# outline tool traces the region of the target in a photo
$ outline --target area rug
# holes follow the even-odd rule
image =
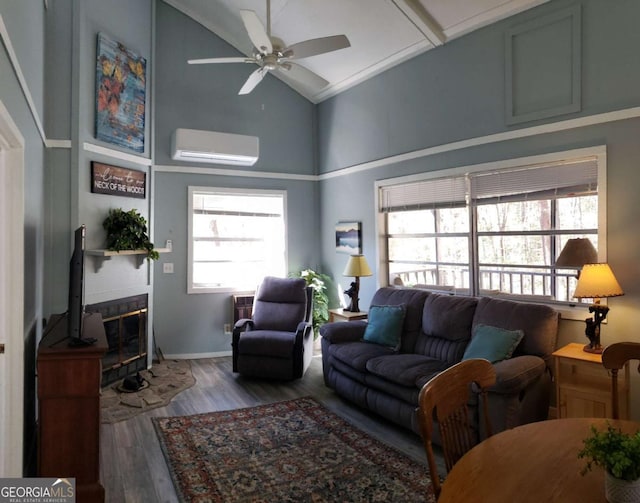
[[[164,454],[180,501],[189,502],[394,502],[435,501],[426,467],[356,428],[309,397],[242,409],[179,417],[152,418]]]
[[[155,408],[165,406],[180,392],[194,385],[195,379],[192,374],[191,366],[189,360],[163,360],[162,362],[153,364],[151,369],[140,372],[145,384],[141,390],[133,393],[124,391],[120,380],[102,389],[101,394],[101,423],[113,423],[131,418],[139,414]]]

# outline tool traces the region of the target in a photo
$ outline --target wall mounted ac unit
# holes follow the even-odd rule
[[[172,135],[172,159],[189,162],[201,162],[248,166],[255,164],[259,155],[259,138],[252,136],[179,128]]]

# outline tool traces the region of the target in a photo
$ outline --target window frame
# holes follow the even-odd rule
[[[380,211],[382,189],[393,185],[414,183],[446,177],[456,177],[485,172],[516,169],[522,167],[535,167],[550,164],[568,164],[583,160],[593,160],[597,165],[598,189],[598,261],[607,262],[607,177],[607,153],[605,145],[524,157],[512,158],[483,163],[456,167],[375,181],[376,243],[376,257],[380,273],[378,280],[379,286],[388,286],[390,282],[386,236],[387,232],[384,213]],[[560,312],[563,318],[583,320],[587,311],[588,305],[561,301],[538,299],[524,296],[509,296],[510,299],[547,304]],[[470,236],[473,243],[478,234],[475,224],[471,224]],[[478,263],[470,263],[470,267],[475,271],[471,274],[477,274]],[[606,304],[606,299],[601,300]]]
[[[246,288],[237,288],[229,286],[213,287],[209,286],[203,287],[194,286],[193,280],[194,254],[193,220],[194,212],[193,202],[195,193],[226,194],[234,194],[248,196],[255,195],[264,196],[279,197],[282,199],[283,211],[282,217],[284,226],[284,272],[285,274],[288,266],[288,245],[287,194],[287,190],[271,189],[237,188],[205,186],[188,186],[188,213],[187,246],[187,294],[225,293],[242,292],[246,291]],[[255,287],[259,284],[258,280]]]

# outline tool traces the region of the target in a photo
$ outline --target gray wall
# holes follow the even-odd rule
[[[154,176],[154,237],[160,245],[172,238],[173,253],[162,255],[155,267],[154,294],[155,306],[154,325],[155,337],[164,354],[175,355],[214,354],[230,352],[230,336],[223,333],[224,324],[232,322],[230,293],[187,295],[187,186],[234,187],[287,190],[288,247],[288,268],[289,272],[318,267],[318,229],[317,185],[315,181],[296,180],[291,175],[313,175],[315,171],[315,110],[313,105],[271,75],[267,76],[250,95],[242,96],[236,94],[250,73],[257,68],[253,65],[187,65],[187,59],[209,57],[239,56],[237,51],[186,16],[162,2],[157,3],[156,67],[156,143]],[[260,154],[258,162],[252,167],[232,167],[171,161],[170,147],[171,135],[177,127],[259,136]],[[227,169],[223,174],[198,174],[194,172],[206,168]],[[168,261],[174,264],[174,274],[162,274],[162,265]],[[233,174],[238,170],[255,172],[257,176],[240,177]],[[182,167],[179,173],[167,172],[167,165]],[[264,172],[277,173],[275,178],[260,177]]]
[[[640,17],[640,2],[629,0],[610,2],[599,0],[568,1],[554,0],[546,4],[470,34],[417,57],[323,103],[318,106],[319,172],[324,175],[340,169],[413,151],[473,138],[640,106],[640,60],[634,53],[640,42],[640,33],[634,25]],[[640,247],[638,192],[640,188],[640,173],[638,169],[640,118],[618,121],[471,147],[457,148],[407,161],[324,179],[320,183],[320,207],[323,271],[339,279],[346,260],[335,253],[333,241],[334,224],[340,220],[359,220],[363,222],[364,252],[374,269],[376,265],[375,205],[374,181],[398,176],[605,144],[608,153],[607,196],[608,259],[625,292],[625,296],[609,300],[611,311],[607,327],[603,328],[603,341],[636,340],[635,328],[640,321],[640,271],[637,264],[637,251]],[[581,111],[509,126],[506,121],[505,34],[522,23],[533,22],[575,5],[581,6]],[[563,320],[561,324],[559,346],[572,341],[586,342],[583,322]],[[384,280],[377,276],[361,279],[361,306],[366,309],[375,290]],[[561,40],[543,40],[529,61],[540,61],[542,67],[554,54],[554,44]],[[542,75],[530,92],[553,95],[556,75]],[[640,403],[634,403],[635,417],[640,417]],[[515,58],[514,68],[526,63]],[[344,286],[350,279],[341,277]]]
[[[152,95],[151,79],[152,13],[153,1],[101,0],[51,2],[47,15],[47,80],[52,99],[47,101],[47,124],[51,125],[53,138],[70,140],[71,148],[50,149],[49,161],[47,201],[47,272],[45,314],[66,311],[66,289],[72,230],[82,224],[87,225],[86,248],[91,249],[104,248],[106,236],[101,224],[110,208],[137,209],[149,222],[151,209],[150,158],[152,147]],[[145,136],[145,152],[141,155],[95,138],[95,100],[97,33],[102,32],[147,59],[147,72]],[[134,257],[120,257],[105,261],[100,269],[97,260],[90,256],[85,258],[85,302],[89,304],[142,293],[151,294],[152,270],[146,263],[138,270]],[[145,200],[91,193],[91,161],[102,162],[147,173],[147,196]],[[109,149],[104,153],[95,153],[85,149],[85,143]],[[133,158],[119,158],[119,153],[134,154]],[[52,98],[59,95],[61,100]]]
[[[24,244],[25,256],[25,287],[24,323],[25,331],[29,332],[41,317],[42,309],[43,241],[43,216],[45,151],[43,141],[37,129],[36,121],[29,108],[15,72],[5,50],[0,51],[0,99],[9,112],[25,139],[25,220],[24,224],[25,240]],[[44,75],[43,55],[44,41],[44,10],[41,2],[34,0],[19,3],[8,0],[1,0],[0,11],[14,49],[34,103],[37,119],[42,123],[44,115],[43,105]]]
[[[0,49],[0,101],[5,106],[25,140],[24,161],[24,333],[24,376],[12,376],[9,385],[23,378],[24,388],[23,429],[23,473],[34,475],[36,459],[35,452],[36,430],[35,348],[42,331],[43,274],[44,266],[44,203],[46,159],[44,141],[38,129],[44,120],[44,93],[45,85],[43,60],[44,56],[44,10],[42,2],[38,0],[16,2],[9,0],[0,0],[0,15],[8,33],[8,39],[3,39]],[[10,47],[14,50],[27,85],[27,90],[36,109],[30,110],[25,93],[19,82],[17,72],[13,67],[7,53]],[[8,248],[13,245],[3,235],[0,239],[1,246]],[[0,386],[8,385],[3,382]]]

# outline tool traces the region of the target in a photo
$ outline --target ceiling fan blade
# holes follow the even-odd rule
[[[238,93],[240,95],[245,95],[250,93],[261,81],[268,72],[266,68],[262,67],[251,73],[251,74]]]
[[[284,56],[293,59],[298,59],[305,58],[349,47],[351,45],[348,39],[345,35],[336,35],[303,41],[289,46],[284,52]]]
[[[286,62],[280,65],[277,69],[284,72],[299,82],[315,89],[325,88],[329,83],[329,82],[320,76],[308,69],[298,64]]]
[[[226,58],[216,58],[194,59],[188,60],[188,64],[199,64],[222,63],[254,63],[258,62],[253,58],[241,57],[228,57]]]
[[[270,54],[273,50],[272,43],[264,27],[264,26],[255,12],[250,10],[240,10],[240,13],[247,32],[253,44],[258,51],[263,54]]]

